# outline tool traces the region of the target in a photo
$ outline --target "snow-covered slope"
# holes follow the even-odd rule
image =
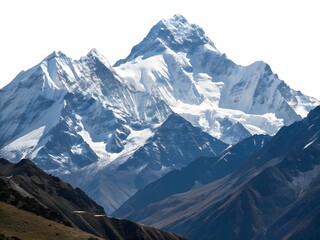
[[[227,58],[225,54],[220,53],[213,43],[199,26],[188,23],[186,19],[180,15],[176,15],[169,19],[162,20],[154,26],[144,40],[133,48],[129,56],[125,59],[118,61],[115,65],[115,71],[121,76],[122,82],[131,89],[150,93],[162,99],[176,112],[183,116],[194,125],[200,127],[212,135],[228,143],[235,143],[252,134],[275,134],[281,126],[290,124],[306,116],[309,111],[319,104],[318,100],[304,95],[300,92],[291,89],[271,71],[269,65],[263,62],[256,62],[247,67],[239,66]]]
[[[1,91],[0,98],[1,115],[0,120],[0,130],[2,137],[0,141],[1,155],[12,160],[17,160],[23,157],[30,157],[47,171],[68,172],[75,168],[83,167],[99,160],[109,162],[115,159],[113,154],[121,152],[125,147],[127,138],[134,130],[138,131],[148,129],[154,125],[161,123],[171,114],[170,108],[162,101],[145,92],[132,91],[120,82],[109,64],[96,50],[92,50],[89,54],[78,61],[72,60],[60,52],[55,52],[47,57],[39,64],[27,71],[21,73],[7,86]]]
[[[13,161],[17,161],[22,158],[30,158],[42,169],[66,179],[75,186],[80,186],[103,205],[107,211],[112,212],[141,187],[160,177],[171,169],[183,167],[195,158],[202,155],[214,155],[220,153],[227,145],[205,133],[177,115],[170,118],[172,111],[168,105],[162,99],[147,92],[128,88],[115,73],[111,66],[107,62],[96,50],[92,50],[89,54],[78,61],[69,58],[60,52],[51,54],[39,64],[27,71],[21,73],[6,87],[1,91],[0,98],[1,111],[0,122],[0,130],[3,134],[0,143],[0,155]],[[168,124],[161,125],[169,119],[179,119],[179,121],[172,121],[164,136],[158,137],[160,130],[168,128]],[[142,158],[139,153],[149,151],[151,155],[147,158]],[[135,168],[136,162],[145,161],[144,164]],[[122,171],[118,171],[117,166],[122,166]],[[188,154],[188,160],[181,157]]]

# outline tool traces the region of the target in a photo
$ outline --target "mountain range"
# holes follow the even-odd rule
[[[0,131],[2,135],[0,142],[0,156],[15,162],[23,158],[30,158],[35,164],[49,173],[57,176],[82,189],[101,205],[109,213],[113,212],[123,203],[140,189],[174,169],[180,170],[199,157],[217,157],[230,146],[256,134],[273,135],[284,125],[289,125],[305,117],[311,109],[319,105],[320,101],[292,89],[273,72],[268,64],[260,61],[247,66],[238,65],[221,53],[207,36],[202,28],[188,22],[182,15],[175,15],[171,18],[160,20],[140,43],[133,47],[131,53],[124,59],[117,61],[112,67],[108,62],[97,50],[93,49],[85,56],[78,60],[71,59],[61,52],[54,52],[30,69],[19,73],[15,79],[0,91]]]
[[[320,106],[309,113],[308,117],[287,127],[283,127],[274,137],[253,136],[225,151],[220,157],[208,158],[199,158],[180,171],[178,170],[173,171],[142,189],[122,205],[113,215],[124,217],[182,234],[193,239],[318,239],[320,232],[320,216],[319,212],[320,190],[319,186],[320,176]]]
[[[239,143],[225,150],[221,155],[214,157],[201,157],[195,160],[185,167],[180,170],[173,170],[159,179],[149,184],[140,190],[120,207],[113,215],[116,216],[126,217],[135,220],[140,220],[140,209],[142,214],[145,214],[145,209],[147,206],[167,198],[173,195],[186,192],[224,177],[232,173],[245,164],[247,160],[265,145],[269,141],[271,137],[266,135],[256,135],[242,141]],[[153,211],[157,211],[156,207]]]

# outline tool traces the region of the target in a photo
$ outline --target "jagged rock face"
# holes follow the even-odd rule
[[[188,164],[196,158],[202,156],[216,156],[229,146],[214,138],[200,129],[193,126],[183,118],[176,114],[172,114],[154,133],[145,143],[123,162],[113,163],[97,172],[89,169],[74,173],[69,176],[64,176],[67,181],[71,182],[85,190],[93,198],[103,206],[108,213],[112,212],[137,191],[141,188],[164,175],[173,169],[180,169]],[[91,175],[90,179],[80,177]]]
[[[135,183],[138,189],[157,179],[161,176],[173,169],[180,169],[188,164],[197,157],[204,156],[211,156],[218,155],[228,146],[220,141],[203,132],[198,128],[193,127],[191,124],[178,115],[172,114],[158,130],[153,137],[149,139],[148,143],[135,152],[127,161],[118,167],[118,171],[128,170],[126,171],[141,169],[136,178]],[[175,135],[171,133],[175,131]]]
[[[53,172],[69,172],[88,165],[102,159],[106,161],[110,161],[110,154],[122,152],[126,140],[133,128],[144,129],[152,127],[152,125],[162,123],[171,113],[169,107],[162,101],[146,93],[131,91],[118,80],[109,64],[96,50],[92,50],[89,54],[78,61],[71,60],[62,53],[52,53],[39,64],[25,72],[21,72],[0,94],[2,113],[0,119],[1,125],[0,130],[4,133],[0,143],[1,155],[13,160],[28,156],[33,159],[45,170]]]

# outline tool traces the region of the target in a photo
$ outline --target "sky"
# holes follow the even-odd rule
[[[153,25],[162,19],[169,18],[176,14],[181,14],[191,23],[195,23],[203,28],[206,34],[215,44],[218,49],[236,63],[245,66],[260,60],[268,63],[273,71],[293,89],[300,90],[305,94],[316,97],[320,100],[319,82],[320,30],[319,26],[320,18],[318,0],[212,0],[208,1],[202,0],[193,1],[185,0],[163,0],[159,1],[151,0],[119,0],[115,1],[103,0],[57,0],[53,1],[45,0],[9,0],[11,1],[0,1],[0,88],[9,83],[20,71],[28,69],[37,64],[48,55],[54,51],[61,51],[73,59],[78,59],[88,53],[94,47],[113,64],[118,60],[126,57],[130,52],[132,47],[141,41],[147,34]]]

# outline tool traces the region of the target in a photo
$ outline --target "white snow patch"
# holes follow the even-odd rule
[[[97,142],[93,141],[90,135],[90,129],[85,129],[81,121],[82,120],[81,116],[77,115],[78,122],[81,129],[78,133],[96,154],[100,160],[95,164],[91,165],[95,168],[100,169],[106,167],[112,163],[113,166],[117,166],[128,159],[137,149],[144,145],[149,138],[153,136],[154,132],[149,128],[141,130],[136,130],[130,129],[130,133],[125,140],[124,149],[119,153],[111,153],[106,150],[106,144],[102,141]]]
[[[139,130],[135,130],[131,129],[131,132],[127,138],[125,143],[124,148],[120,153],[114,153],[110,154],[110,161],[108,161],[113,163],[113,166],[117,166],[126,161],[138,148],[142,147],[146,143],[148,139],[154,135],[154,133],[151,129],[147,128],[148,129]]]
[[[91,137],[89,132],[85,129],[81,121],[82,118],[78,115],[76,116],[79,122],[80,128],[81,126],[81,131],[77,132],[96,154],[101,161],[105,161],[109,162],[109,154],[106,150],[106,143],[105,143],[102,141],[98,142],[94,142]]]
[[[227,156],[232,154],[228,151],[229,152],[227,152],[220,157],[217,161],[218,162],[222,160],[226,161],[226,162],[228,161],[224,158]]]
[[[33,149],[38,143],[46,127],[44,126],[39,127],[39,128],[34,130],[15,140],[3,148],[2,151],[5,152],[19,151],[22,157],[26,157],[31,153]]]
[[[82,154],[83,150],[80,144],[76,145],[73,145],[71,148],[71,152],[74,154],[78,154],[78,155]]]
[[[78,210],[77,211],[73,211],[73,213],[80,214],[86,213],[84,212],[86,211]]]
[[[307,148],[315,142],[318,138],[317,138],[313,140],[312,141],[305,145],[303,149],[306,149]]]

